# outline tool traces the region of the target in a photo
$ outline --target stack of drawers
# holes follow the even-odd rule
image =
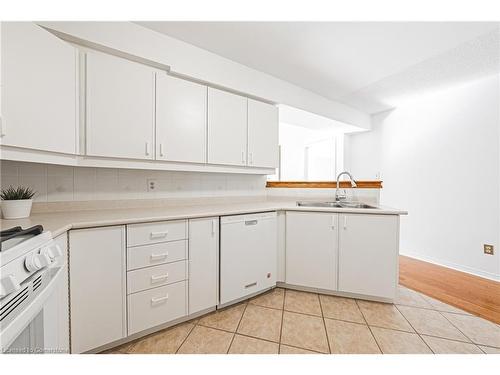
[[[187,220],[180,220],[176,221],[127,225],[127,294],[128,316],[128,335],[133,334],[187,315],[187,282],[188,272],[187,268],[188,240]]]

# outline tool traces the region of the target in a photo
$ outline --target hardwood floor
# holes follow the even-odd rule
[[[404,256],[400,256],[400,274],[399,276],[400,284],[451,305],[494,322],[500,325],[500,283],[490,280],[408,257]]]

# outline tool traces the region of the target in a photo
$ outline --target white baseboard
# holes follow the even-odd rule
[[[495,281],[500,282],[500,275],[493,273],[480,270],[474,268],[461,265],[451,262],[446,261],[409,252],[400,252],[400,255],[402,255],[427,262],[441,266],[452,269],[470,274]]]

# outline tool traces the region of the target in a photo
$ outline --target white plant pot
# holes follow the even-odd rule
[[[1,205],[1,209],[4,219],[15,219],[26,218],[30,216],[33,200],[31,199],[25,199],[21,200],[2,200]]]

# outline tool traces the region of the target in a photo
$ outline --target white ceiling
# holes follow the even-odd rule
[[[307,128],[314,130],[324,131],[328,130],[343,133],[350,133],[362,130],[359,127],[351,125],[331,119],[306,111],[285,105],[281,104],[279,106],[279,122]]]
[[[424,88],[441,85],[471,76],[490,74],[492,70],[499,70],[500,63],[498,37],[498,23],[462,22],[416,23],[404,22],[161,22],[140,22],[141,25],[184,41],[308,89],[327,98],[339,101],[369,113],[377,112],[391,107],[390,99],[402,92],[407,95],[409,89],[419,90],[424,76]]]

